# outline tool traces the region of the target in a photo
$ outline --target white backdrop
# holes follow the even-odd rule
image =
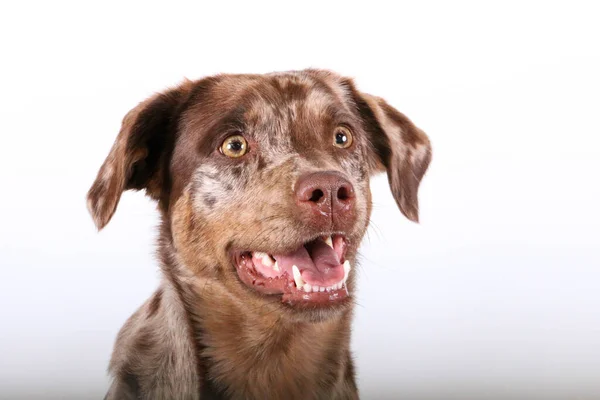
[[[429,134],[434,148],[433,162],[421,188],[421,225],[411,224],[397,211],[383,175],[372,182],[375,205],[372,226],[364,243],[353,342],[363,399],[600,399],[600,178],[600,45],[599,10],[590,2],[499,2],[492,6],[483,2],[341,3],[298,2],[265,4],[169,3],[52,2],[4,2],[0,7],[0,184],[0,398],[101,398],[109,385],[105,372],[116,333],[128,316],[149,296],[158,283],[158,267],[153,255],[157,212],[142,193],[126,193],[112,222],[98,235],[85,209],[85,194],[117,134],[123,114],[147,96],[187,77],[192,79],[219,72],[254,72],[323,67],[354,77],[362,90],[384,97]]]

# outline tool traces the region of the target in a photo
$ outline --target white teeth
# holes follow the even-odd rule
[[[272,267],[275,271],[279,271],[279,267],[276,261],[274,261],[272,257],[268,254],[263,252],[254,252],[253,255],[257,258],[259,258],[264,266],[268,267]]]
[[[349,275],[351,268],[349,260],[346,260],[343,265],[344,271],[344,277],[342,282],[344,282],[345,283]]]
[[[264,256],[263,255],[262,261],[263,265],[267,266],[268,267],[273,267],[274,269],[274,265],[276,265],[272,258],[268,254]]]
[[[312,291],[312,287],[309,283],[305,283],[303,288],[304,288],[305,293],[306,292],[310,292]]]
[[[320,290],[318,291],[323,292],[325,291],[325,287],[321,287],[319,288]]]
[[[272,267],[274,263],[274,262],[270,255],[266,253],[260,252],[254,252],[254,256],[260,259],[263,265],[268,267]]]
[[[324,238],[325,243],[332,248],[333,248],[332,237],[333,236],[329,235]]]
[[[320,288],[319,286],[315,285],[313,286],[312,287],[312,292],[319,292]]]
[[[304,282],[301,276],[301,274],[297,266],[295,265],[294,264],[292,268],[293,276],[294,280],[298,289],[302,289],[304,285]]]

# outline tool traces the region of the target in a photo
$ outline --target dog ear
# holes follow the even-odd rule
[[[98,229],[102,229],[111,219],[115,211],[122,192],[129,189],[139,190],[143,188],[152,199],[159,200],[167,182],[166,173],[176,134],[176,126],[181,111],[181,107],[188,95],[191,82],[186,82],[180,86],[156,95],[144,101],[127,113],[122,122],[121,129],[111,149],[87,195],[88,209]]]
[[[351,81],[346,81],[345,85],[352,92],[354,101],[364,123],[364,127],[368,133],[372,147],[369,156],[370,170],[376,172],[387,171],[388,179],[393,195],[402,213],[411,221],[418,222],[419,217],[418,196],[418,188],[431,160],[431,144],[426,134],[418,128],[403,114],[398,111],[381,98],[358,92],[354,87]]]

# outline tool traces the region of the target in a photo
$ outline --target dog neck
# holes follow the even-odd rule
[[[349,350],[351,314],[351,309],[321,321],[313,322],[292,319],[268,303],[258,307],[244,302],[230,293],[216,280],[195,276],[181,262],[172,244],[162,241],[161,249],[163,256],[163,268],[166,279],[165,283],[173,286],[179,294],[186,312],[197,359],[198,369],[203,390],[233,398],[312,398],[311,392],[318,398],[333,398],[331,393],[352,393],[356,391],[353,378],[353,368]]]

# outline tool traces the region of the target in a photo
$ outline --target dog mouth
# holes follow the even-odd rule
[[[351,268],[350,262],[344,258],[349,243],[343,234],[326,234],[306,242],[295,250],[285,254],[269,253],[257,251],[244,251],[236,253],[234,257],[238,274],[243,283],[255,290],[266,295],[281,295],[282,302],[295,305],[301,304],[326,305],[346,299],[349,295],[346,284]]]

